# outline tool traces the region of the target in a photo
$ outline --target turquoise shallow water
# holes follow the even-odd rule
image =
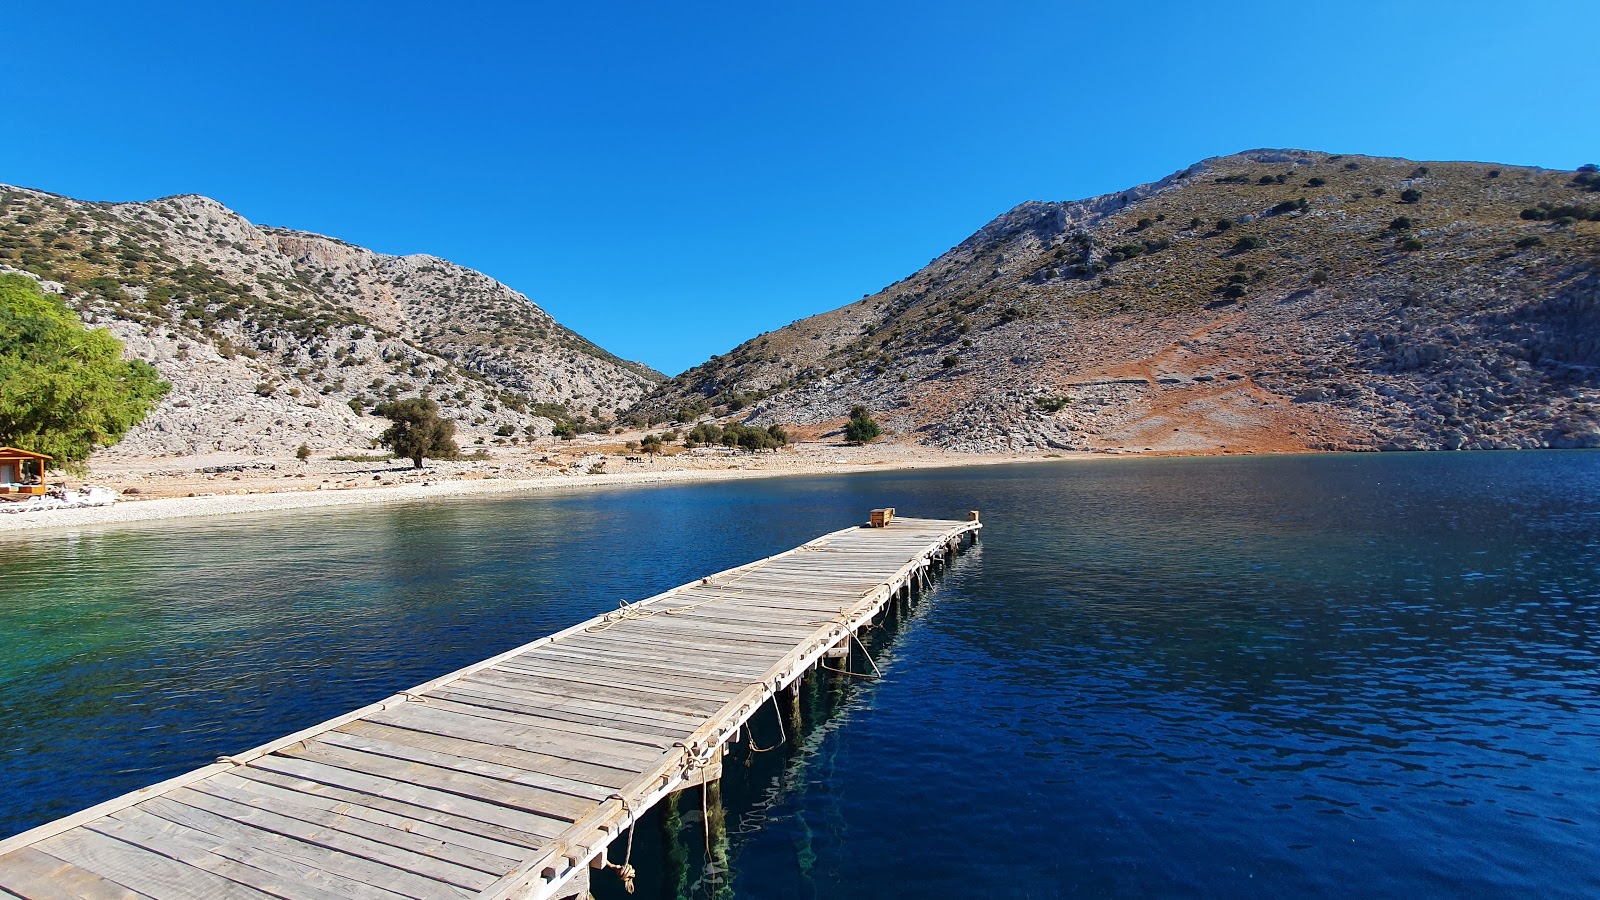
[[[857,520],[875,504],[938,517],[984,509],[985,534],[903,629],[876,642],[885,678],[819,688],[812,712],[833,712],[787,749],[729,774],[733,894],[754,897],[1089,896],[1498,895],[1600,896],[1600,454],[1577,452],[1101,461],[607,491],[579,495],[275,515],[7,541],[0,561],[0,834],[8,834],[370,701],[634,598],[786,547]],[[641,829],[642,896],[674,896],[697,882],[662,859],[659,830]],[[699,835],[691,809],[682,834]]]

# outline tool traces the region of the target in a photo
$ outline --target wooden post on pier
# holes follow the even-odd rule
[[[789,687],[779,692],[774,701],[781,706],[780,713],[784,718],[786,732],[792,740],[797,739],[801,732],[802,726],[802,710],[800,700],[800,691],[801,683],[797,681]]]
[[[707,782],[701,786],[702,810],[704,817],[706,860],[706,879],[713,887],[709,895],[715,898],[731,896],[728,832],[720,780]]]

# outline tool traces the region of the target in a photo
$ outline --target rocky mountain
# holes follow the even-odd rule
[[[140,203],[90,203],[23,188],[0,186],[0,270],[23,270],[63,295],[86,321],[116,333],[131,354],[154,364],[174,388],[154,413],[113,450],[110,455],[202,454],[211,452],[286,453],[305,443],[315,449],[364,448],[387,423],[366,413],[382,399],[427,394],[457,421],[462,444],[505,443],[549,433],[553,420],[607,421],[663,378],[643,365],[619,359],[564,327],[523,295],[480,273],[431,256],[387,256],[325,236],[252,224],[214,200],[185,195]]]
[[[964,450],[1094,449],[1233,450],[1482,448],[1600,446],[1600,175],[1589,165],[1575,173],[1465,162],[1428,162],[1288,150],[1262,150],[1209,159],[1154,183],[1079,202],[1027,202],[1004,214],[918,272],[858,302],[759,336],[658,387],[629,413],[645,422],[719,415],[830,432],[854,404],[865,404],[899,439]]]

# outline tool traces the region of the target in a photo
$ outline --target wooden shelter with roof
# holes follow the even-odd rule
[[[0,448],[0,499],[10,500],[42,495],[46,492],[46,468],[51,456],[7,446]]]

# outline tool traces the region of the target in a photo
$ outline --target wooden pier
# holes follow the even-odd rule
[[[847,651],[860,628],[909,597],[976,535],[980,525],[974,512],[969,522],[880,516],[885,525],[836,531],[794,549],[669,590],[284,738],[0,841],[0,900],[76,898],[309,898],[552,898],[571,894],[618,836],[655,803],[679,790],[718,778],[723,754],[755,712],[828,656]]]

